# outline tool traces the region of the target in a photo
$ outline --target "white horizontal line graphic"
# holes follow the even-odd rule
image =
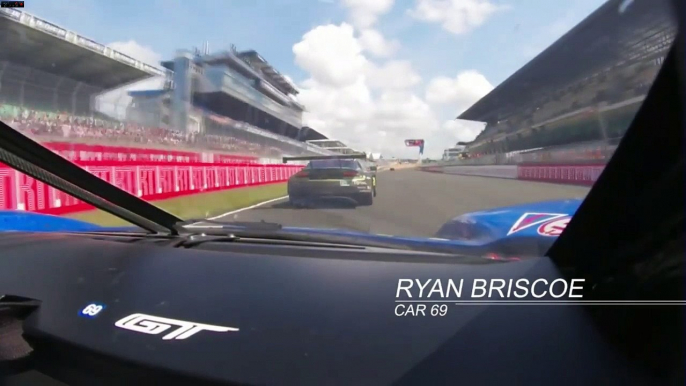
[[[446,299],[442,300],[395,300],[395,303],[438,303],[445,304],[450,303],[458,305],[611,305],[634,306],[686,306],[686,300],[463,300]]]

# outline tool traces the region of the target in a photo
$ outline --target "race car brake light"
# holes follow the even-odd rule
[[[346,177],[354,177],[358,175],[358,172],[354,171],[345,171],[344,173],[343,171],[343,176]]]

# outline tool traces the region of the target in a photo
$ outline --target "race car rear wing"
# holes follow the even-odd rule
[[[367,159],[366,153],[359,153],[355,154],[341,154],[326,156],[312,156],[290,157],[283,157],[282,160],[283,163],[286,163],[290,161],[300,161],[323,160],[333,160],[340,159],[344,160],[357,159]]]

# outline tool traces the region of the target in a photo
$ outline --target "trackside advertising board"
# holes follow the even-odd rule
[[[558,183],[586,185],[593,185],[597,180],[604,169],[605,165],[600,164],[594,165],[535,165],[517,165],[517,178],[523,180],[540,181]]]
[[[450,174],[484,176],[501,178],[516,179],[517,177],[517,166],[513,165],[495,165],[493,166],[451,166],[445,167],[443,173]]]
[[[258,163],[258,159],[248,157],[159,150],[151,150],[117,147],[65,144],[51,144],[49,148],[97,176],[145,200],[155,200],[202,193],[275,183],[284,183],[304,165],[287,165],[276,163]],[[0,163],[0,210],[25,210],[49,214],[63,214],[92,209],[89,205]]]
[[[406,140],[405,141],[405,145],[408,147],[419,147],[420,153],[421,154],[423,154],[424,146],[425,142],[424,139],[408,139]]]
[[[299,165],[215,164],[191,163],[142,163],[102,161],[82,161],[77,164],[97,176],[145,200],[158,200],[207,192],[286,182],[290,176],[298,172],[303,167]],[[0,164],[0,210],[25,210],[49,214],[63,214],[92,209],[91,206],[78,200],[73,197],[4,165]]]

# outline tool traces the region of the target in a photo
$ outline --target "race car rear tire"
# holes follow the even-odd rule
[[[290,197],[289,195],[289,205],[294,208],[298,209],[299,208],[303,208],[304,206],[301,201],[296,198]]]
[[[373,204],[374,195],[371,191],[370,193],[367,193],[360,195],[357,201],[359,205],[365,206],[369,206]]]

